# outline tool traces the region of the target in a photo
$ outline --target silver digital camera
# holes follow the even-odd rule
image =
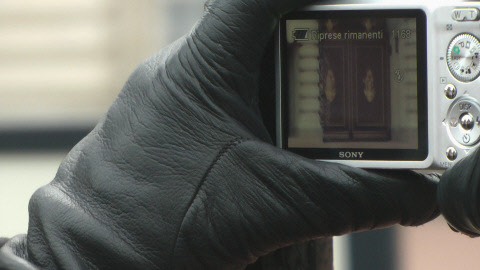
[[[336,162],[364,168],[447,169],[474,150],[480,143],[480,2],[424,1],[340,1],[336,0],[312,5],[291,13],[281,18],[278,29],[276,47],[276,62],[277,143],[280,147],[312,159]]]

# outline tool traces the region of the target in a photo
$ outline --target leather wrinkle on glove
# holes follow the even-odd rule
[[[439,206],[444,216],[449,223],[453,230],[458,231],[471,237],[476,237],[480,236],[480,192],[480,166],[479,161],[480,153],[477,149],[475,152],[460,161],[452,168],[446,171],[442,177],[438,189],[438,198]]]
[[[94,130],[73,149],[61,165],[53,182],[37,191],[31,199],[29,207],[30,218],[28,234],[18,239],[23,245],[10,242],[0,251],[0,269],[35,269],[32,265],[47,269],[242,269],[259,257],[282,247],[311,239],[382,227],[400,223],[404,225],[418,225],[433,219],[438,213],[435,201],[436,191],[436,177],[406,172],[371,172],[330,163],[315,162],[271,146],[272,123],[264,125],[262,119],[272,119],[271,112],[260,111],[258,103],[272,91],[274,79],[271,42],[274,28],[279,16],[309,1],[276,0],[217,0],[208,2],[206,14],[192,32],[141,64],[130,77],[115,102]],[[19,257],[29,266],[17,264],[15,268],[7,265],[17,262]],[[20,247],[14,255],[8,253],[12,246]]]

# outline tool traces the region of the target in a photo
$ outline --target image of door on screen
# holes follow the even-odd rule
[[[296,19],[286,20],[286,28],[288,72],[288,144],[288,148],[368,148],[391,149],[418,149],[417,57],[416,18],[346,17],[309,20]]]

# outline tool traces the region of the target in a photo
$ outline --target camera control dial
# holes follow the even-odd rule
[[[480,74],[480,41],[474,36],[470,34],[465,33],[457,36],[452,40],[448,48],[447,55],[447,63],[450,71],[453,76],[458,80],[462,82],[470,82],[476,79]]]
[[[445,122],[449,134],[452,139],[463,146],[472,146],[476,145],[480,138],[480,105],[478,101],[472,97],[468,96],[464,96],[454,101],[448,112],[447,118]]]

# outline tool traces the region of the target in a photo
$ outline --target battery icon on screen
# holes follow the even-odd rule
[[[301,29],[294,29],[293,33],[293,37],[295,41],[308,41],[309,39],[308,34],[310,30],[310,29],[303,28]]]

